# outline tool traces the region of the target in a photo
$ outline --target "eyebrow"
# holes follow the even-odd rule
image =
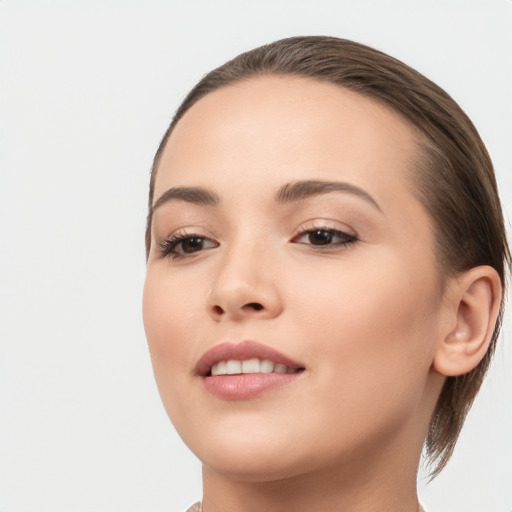
[[[215,206],[220,203],[220,199],[218,195],[213,192],[201,187],[173,187],[162,194],[152,206],[151,209],[153,211],[169,201],[179,200],[202,206]]]
[[[287,203],[301,201],[311,197],[336,192],[342,192],[354,195],[366,201],[380,211],[380,207],[373,197],[364,190],[354,185],[345,182],[312,180],[305,180],[288,183],[279,188],[274,197],[275,201],[279,203]],[[154,204],[151,209],[152,212],[164,204],[172,201],[179,200],[202,206],[217,206],[220,202],[220,197],[215,193],[207,189],[200,187],[173,187],[162,194]]]
[[[356,196],[366,201],[380,211],[382,211],[375,199],[368,193],[364,190],[354,185],[344,182],[314,180],[306,180],[286,184],[279,189],[275,196],[275,200],[280,203],[286,203],[304,200],[308,198],[333,192],[345,192]]]

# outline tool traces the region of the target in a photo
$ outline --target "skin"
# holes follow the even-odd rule
[[[144,320],[154,371],[164,405],[179,434],[204,464],[204,512],[342,510],[347,512],[388,510],[410,512],[417,510],[416,472],[426,430],[444,379],[446,374],[459,372],[457,357],[469,366],[478,364],[489,328],[482,328],[469,364],[461,329],[473,332],[460,305],[469,291],[491,311],[478,326],[492,322],[499,285],[483,271],[443,281],[436,263],[431,219],[414,194],[412,175],[418,153],[417,134],[405,120],[379,103],[331,84],[301,78],[261,77],[214,91],[195,104],[178,123],[163,153],[156,180],[155,202],[172,187],[204,187],[220,198],[217,206],[193,204],[184,200],[170,200],[155,208],[143,306]],[[305,369],[292,383],[247,400],[223,400],[208,393],[193,368],[205,351],[222,342],[250,339],[268,345],[302,363]],[[360,188],[373,199],[348,191],[335,191],[285,203],[274,200],[281,186],[301,180],[337,181]],[[158,249],[172,233],[205,238],[196,251],[174,258]],[[335,237],[330,245],[315,245],[308,231],[317,229],[337,230],[357,239],[351,243]],[[451,340],[450,357],[444,355]]]

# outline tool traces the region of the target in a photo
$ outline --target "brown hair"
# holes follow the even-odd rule
[[[151,241],[151,218],[155,179],[162,152],[173,129],[190,107],[207,94],[222,87],[259,75],[291,75],[329,82],[379,100],[406,118],[421,135],[421,159],[415,172],[416,192],[433,220],[436,236],[437,259],[443,275],[454,275],[479,265],[488,265],[496,269],[505,288],[505,273],[510,257],[492,162],[480,137],[471,121],[452,98],[438,86],[407,65],[379,51],[358,43],[332,37],[309,36],[284,39],[239,55],[206,75],[191,91],[178,109],[156,153],[151,175],[149,199],[149,211],[146,234],[146,250],[148,255]],[[426,454],[433,468],[432,475],[436,476],[448,462],[467,414],[480,387],[494,352],[503,313],[503,300],[488,352],[477,367],[465,375],[447,378],[437,403],[426,438]]]

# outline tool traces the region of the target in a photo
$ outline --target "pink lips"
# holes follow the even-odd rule
[[[282,364],[292,369],[304,369],[303,365],[289,358],[271,347],[252,341],[244,341],[240,343],[222,343],[207,351],[199,360],[194,369],[196,374],[202,377],[207,391],[221,399],[230,400],[239,400],[257,397],[264,392],[289,383],[296,379],[303,372],[291,373],[258,373],[212,376],[210,372],[213,365],[221,361],[250,359],[254,358],[271,360],[276,364]]]

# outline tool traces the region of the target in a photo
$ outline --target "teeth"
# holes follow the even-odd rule
[[[286,374],[287,370],[287,368],[285,365],[281,364],[276,364],[274,367],[274,373],[277,373]]]
[[[233,360],[221,361],[211,367],[211,376],[220,375],[248,374],[261,373],[276,373],[285,374],[296,373],[298,369],[289,368],[282,364],[276,364],[270,360],[260,360],[256,358],[244,360],[243,361]]]
[[[242,365],[241,361],[235,360],[228,360],[226,364],[226,372],[228,375],[235,374],[240,374],[242,371]]]
[[[214,375],[224,375],[227,373],[226,368],[226,361],[222,361],[217,364],[211,367],[211,374]]]
[[[246,374],[249,373],[259,373],[260,371],[260,363],[259,359],[248,359],[250,360],[246,360],[242,361],[241,365],[241,369],[242,373]]]
[[[262,360],[260,364],[260,372],[263,373],[269,373],[273,372],[274,368],[274,364],[272,361],[268,360]]]

